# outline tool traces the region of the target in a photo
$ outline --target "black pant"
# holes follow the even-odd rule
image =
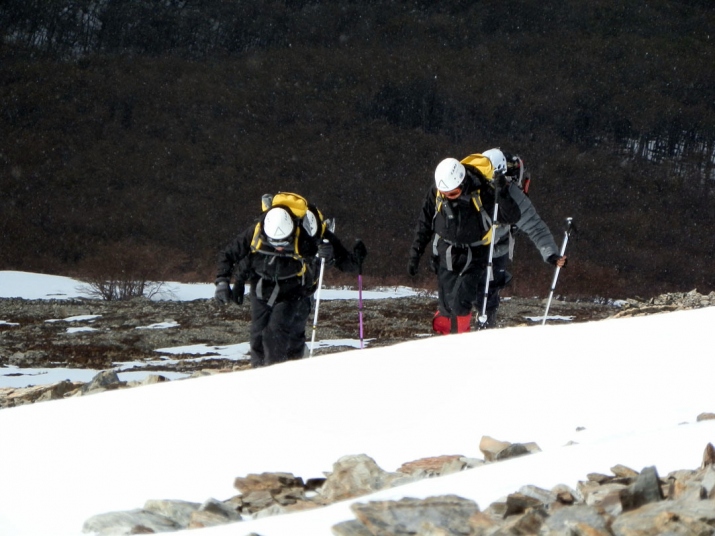
[[[439,311],[442,316],[451,317],[462,316],[470,314],[473,306],[477,303],[479,282],[482,278],[483,270],[476,267],[461,275],[458,271],[451,271],[446,269],[441,263],[438,269],[438,293]]]
[[[512,276],[506,269],[509,260],[508,253],[499,257],[495,257],[492,261],[493,275],[494,279],[490,281],[489,285],[486,310],[487,315],[495,315],[500,303],[500,291],[508,285],[512,278]],[[479,293],[479,310],[481,310],[483,300],[485,279],[480,280]]]
[[[459,272],[447,270],[441,262],[438,269],[439,313],[446,317],[469,315],[473,308],[481,313],[484,297],[484,291],[486,280],[486,266],[475,266],[460,277]],[[492,259],[494,279],[489,282],[486,311],[487,315],[495,316],[500,303],[500,292],[510,281],[512,276],[506,269],[509,260],[507,254]]]
[[[305,297],[282,301],[276,301],[272,307],[268,306],[266,300],[260,299],[252,292],[251,297],[251,310],[252,320],[250,342],[251,365],[255,368],[274,364],[303,357],[306,341],[305,328],[311,307],[310,297]]]

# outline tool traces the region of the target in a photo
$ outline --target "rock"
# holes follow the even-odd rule
[[[483,436],[480,441],[479,446],[480,451],[482,452],[486,461],[491,462],[496,460],[499,452],[511,445],[509,442],[497,440],[489,436]]]
[[[179,531],[181,527],[166,517],[140,509],[128,511],[104,513],[91,517],[83,524],[82,532],[95,533],[99,536],[121,536],[128,535]]]
[[[715,501],[694,500],[679,501],[664,501],[646,504],[639,508],[630,510],[615,518],[612,524],[611,528],[615,536],[659,536],[667,534],[698,535],[713,535],[713,524],[715,524]]]
[[[4,388],[0,389],[0,408],[12,407],[71,396],[77,393],[83,384],[80,382],[61,381],[54,384],[34,386],[23,388]]]
[[[261,474],[250,474],[245,477],[239,477],[234,480],[234,485],[241,493],[242,509],[251,514],[277,506],[289,506],[306,500],[306,489],[302,479],[289,473],[263,473]],[[272,512],[279,513],[275,508]]]
[[[696,290],[692,290],[686,293],[669,293],[660,295],[649,300],[643,301],[635,299],[629,299],[625,301],[621,311],[612,316],[615,318],[644,315],[672,311],[706,307],[715,305],[715,291],[706,296],[699,294]]]
[[[234,487],[245,495],[254,491],[267,491],[275,495],[285,488],[303,488],[303,481],[301,477],[296,477],[290,473],[271,473],[265,472],[260,474],[250,474],[245,477],[237,477],[234,481]]]
[[[484,456],[486,461],[490,462],[503,460],[520,456],[531,453],[538,452],[541,450],[535,443],[528,443],[524,444],[520,443],[512,443],[505,441],[500,441],[488,436],[483,436],[480,441],[479,447]]]
[[[703,454],[703,460],[701,466],[702,467],[710,466],[715,465],[715,447],[713,447],[712,443],[708,443]]]
[[[242,516],[230,505],[212,498],[210,498],[201,505],[198,509],[190,513],[188,528],[200,528],[221,525],[230,522],[242,521]]]
[[[397,501],[378,501],[365,504],[355,503],[351,507],[359,522],[369,530],[373,535],[380,534],[395,536],[412,536],[421,532],[422,526],[444,529],[451,535],[469,535],[471,530],[469,523],[471,516],[479,512],[477,504],[473,501],[452,495],[433,497],[422,500],[407,498]]]
[[[441,456],[426,458],[403,464],[397,471],[403,473],[419,478],[424,478],[448,474],[460,471],[467,466],[466,459],[460,455],[447,455]]]
[[[620,491],[621,503],[624,511],[635,509],[649,503],[663,501],[664,497],[661,487],[661,482],[656,471],[655,467],[646,467],[640,474],[632,485]]]
[[[77,389],[79,383],[71,382],[66,380],[51,385],[35,400],[36,402],[43,401],[60,399],[73,392]]]
[[[336,536],[375,536],[373,532],[369,530],[361,523],[355,520],[348,521],[342,522],[331,527],[332,533]]]
[[[185,528],[188,527],[192,513],[198,510],[202,504],[192,502],[176,500],[149,500],[145,502],[143,509],[148,512],[168,518],[178,525]]]
[[[333,472],[326,474],[326,482],[319,491],[324,500],[331,503],[363,495],[396,485],[401,482],[406,483],[414,479],[401,473],[389,473],[380,468],[373,459],[365,454],[344,456],[333,465]]]
[[[612,466],[611,470],[616,477],[622,478],[633,479],[638,477],[639,473],[632,469],[622,465],[617,465],[613,467]]]
[[[114,370],[105,370],[100,372],[88,383],[82,386],[81,391],[83,395],[86,394],[102,392],[108,390],[115,389],[126,384],[120,381],[117,374]]]
[[[156,374],[147,375],[143,380],[126,382],[126,387],[133,387],[145,385],[150,385],[164,382],[169,381],[165,376]]]
[[[506,517],[525,513],[527,510],[542,507],[546,504],[542,500],[516,492],[518,493],[508,494],[506,502],[506,508],[503,516]]]
[[[549,536],[572,536],[575,534],[593,536],[613,536],[609,530],[609,520],[608,516],[603,516],[596,507],[584,505],[576,505],[571,507],[559,509],[545,520],[544,528],[548,530]]]
[[[552,490],[547,490],[531,485],[527,485],[521,487],[518,491],[518,493],[536,500],[541,504],[546,505],[556,501],[557,499],[557,494]]]
[[[510,445],[504,449],[499,452],[496,457],[496,461],[500,461],[528,454],[532,452],[527,445],[519,443],[515,443]],[[537,451],[541,449],[537,449]]]
[[[275,504],[273,496],[269,490],[259,490],[255,491],[251,491],[245,495],[242,496],[243,510],[250,514],[266,509]]]
[[[702,475],[702,479],[700,483],[700,497],[703,499],[715,499],[715,467],[712,465],[708,465],[701,471]]]

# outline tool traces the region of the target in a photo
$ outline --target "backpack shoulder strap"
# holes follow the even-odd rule
[[[262,244],[261,229],[262,231],[262,222],[260,221],[256,223],[254,230],[250,248],[252,252],[256,252],[261,248]]]
[[[266,245],[264,242],[262,229],[263,217],[256,224],[250,246],[251,252],[280,257],[290,257],[299,260],[303,260],[303,256],[300,254],[299,249],[300,227],[296,225],[293,241],[293,248],[289,251],[281,252],[275,251],[272,247],[268,246],[271,249],[266,249]]]

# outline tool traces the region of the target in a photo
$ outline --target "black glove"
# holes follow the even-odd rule
[[[430,269],[436,274],[438,273],[439,265],[439,256],[432,255],[431,257],[430,255]]]
[[[242,305],[244,300],[245,288],[245,281],[237,281],[233,286],[231,291],[232,301],[238,305]]]
[[[367,250],[365,245],[362,240],[357,239],[353,248],[353,254],[358,264],[362,266],[363,262],[367,255]]]
[[[328,242],[321,242],[318,247],[318,257],[325,260],[326,264],[329,264],[333,260],[334,254],[334,249],[332,245]]]
[[[214,297],[217,303],[221,305],[227,305],[232,300],[231,291],[228,282],[224,280],[221,280],[216,283],[215,295]]]
[[[494,175],[494,181],[495,187],[499,190],[503,191],[505,188],[508,187],[509,183],[506,176],[503,172]],[[502,191],[502,195],[504,194]]]
[[[419,262],[419,258],[413,257],[409,259],[408,267],[408,271],[409,275],[413,277],[417,275]]]

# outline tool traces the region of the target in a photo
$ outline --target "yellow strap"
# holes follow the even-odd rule
[[[437,191],[435,202],[436,206],[436,212],[440,212],[442,205],[444,201],[444,197],[439,189]]]
[[[472,201],[477,211],[480,212],[482,207],[480,196],[480,190],[475,191],[477,192],[472,193]]]
[[[262,246],[262,241],[260,236],[261,226],[260,222],[255,225],[253,237],[251,243],[251,250],[254,251],[258,250]]]

